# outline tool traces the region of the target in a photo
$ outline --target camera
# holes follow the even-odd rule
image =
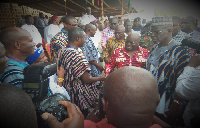
[[[186,36],[185,39],[182,40],[181,45],[182,46],[186,46],[190,47],[194,49],[196,49],[197,54],[200,54],[200,41],[198,40],[193,39],[192,37]]]
[[[29,95],[32,100],[34,105],[35,105],[38,122],[38,127],[41,128],[48,128],[48,126],[41,117],[42,113],[46,112],[50,113],[56,117],[60,122],[68,117],[68,114],[66,109],[67,108],[62,105],[59,105],[58,102],[61,101],[66,100],[64,101],[69,101],[66,96],[57,93],[48,97],[47,97],[49,85],[49,77],[55,74],[57,70],[57,66],[56,63],[48,62],[44,62],[46,63],[40,63],[29,65],[28,66],[24,68],[23,75],[24,73],[24,78],[22,87],[25,92]]]

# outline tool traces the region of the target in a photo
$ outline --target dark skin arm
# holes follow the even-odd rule
[[[99,77],[94,77],[90,76],[88,71],[86,71],[86,73],[85,71],[81,77],[82,82],[86,84],[95,83],[93,82],[100,81],[104,81],[105,79],[105,74],[104,74]]]
[[[105,69],[94,60],[93,61],[89,61],[89,63],[97,67],[97,69],[101,71],[101,72]]]

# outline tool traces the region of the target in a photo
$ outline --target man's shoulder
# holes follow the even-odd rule
[[[68,38],[68,35],[66,33],[62,32],[58,32],[51,40],[50,42],[52,42],[50,43],[56,42],[60,40],[66,41],[64,40]]]

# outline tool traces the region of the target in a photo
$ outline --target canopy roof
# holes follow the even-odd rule
[[[101,0],[99,0],[99,2],[98,4],[98,0],[94,0],[94,4],[94,6],[92,2],[93,0],[66,0],[66,12],[65,9],[65,1],[63,0],[11,0],[12,3],[16,3],[19,5],[23,5],[49,13],[53,15],[65,15],[67,10],[67,14],[72,15],[76,17],[79,17],[81,12],[83,12],[87,6],[92,8],[92,14],[96,17],[100,17],[101,15]],[[104,11],[104,16],[109,16],[120,15],[122,11],[122,4],[125,11],[124,11],[125,13],[130,12],[136,12],[136,10],[130,6],[129,1],[130,0],[104,0],[104,5],[103,3]],[[4,0],[0,2],[8,3],[8,1],[6,0]]]

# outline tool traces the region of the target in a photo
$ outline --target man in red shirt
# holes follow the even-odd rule
[[[145,66],[146,61],[148,58],[148,50],[143,48],[139,46],[140,40],[140,36],[139,34],[134,32],[134,33],[129,34],[125,42],[125,47],[119,48],[115,50],[111,56],[111,57],[105,67],[105,74],[109,74],[114,70],[112,69],[118,68],[116,69],[126,66],[134,66],[144,68]]]

